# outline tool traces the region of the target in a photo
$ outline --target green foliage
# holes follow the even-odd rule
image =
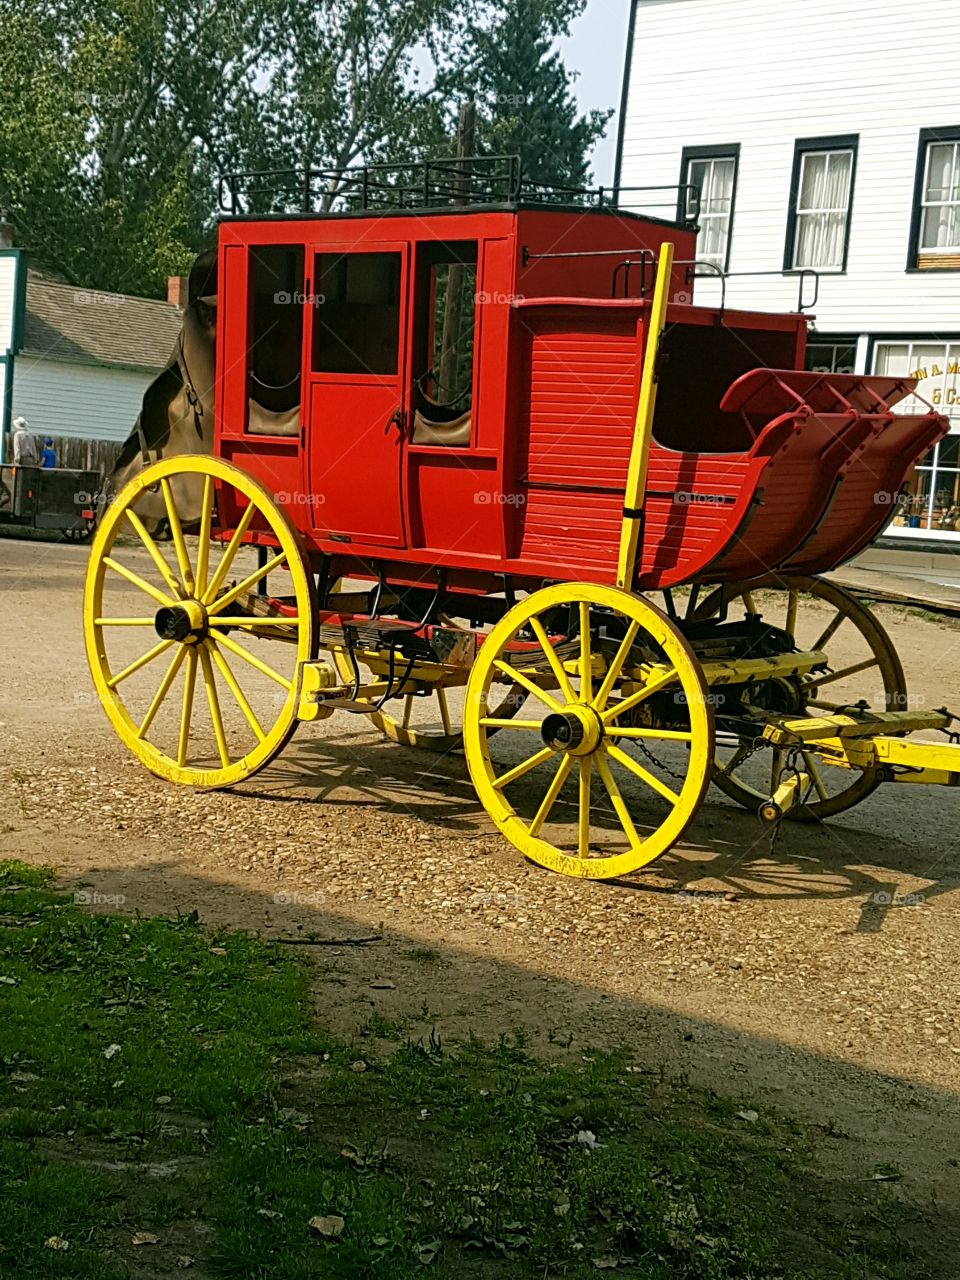
[[[359,160],[395,162],[453,152],[458,105],[471,94],[479,103],[478,149],[489,153],[520,150],[538,179],[579,183],[586,177],[588,152],[607,121],[602,113],[579,118],[570,93],[571,76],[552,47],[585,0],[370,0],[199,0],[189,6],[175,0],[0,0],[0,207],[10,215],[34,261],[83,286],[161,295],[167,274],[182,272],[213,234],[218,174],[231,170],[311,166],[337,169]]]
[[[554,4],[543,0],[514,0],[491,26],[474,30],[477,53],[472,85],[481,109],[480,137],[483,150],[493,154],[520,154],[525,172],[535,181],[582,188],[589,180],[588,155],[613,113],[594,111],[580,117],[571,89],[572,78],[553,46],[556,36],[568,33],[570,20],[581,12],[584,5],[577,0]]]

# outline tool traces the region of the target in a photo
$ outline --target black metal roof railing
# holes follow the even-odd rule
[[[655,216],[695,227],[699,214],[699,189],[691,184],[627,188],[585,187],[541,182],[526,175],[519,155],[432,159],[398,164],[355,165],[342,168],[302,168],[250,171],[224,174],[219,183],[220,211],[231,215],[341,213],[447,209],[459,206],[511,205],[523,202],[593,208],[617,208],[638,212],[662,211]]]

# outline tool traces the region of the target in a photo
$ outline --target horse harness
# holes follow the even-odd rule
[[[203,404],[191,377],[187,363],[184,348],[183,333],[182,328],[178,338],[176,362],[187,397],[188,404],[193,411],[194,423],[198,438],[202,439],[203,434],[202,423],[204,412]],[[138,415],[135,425],[144,467],[151,465],[152,461],[142,421],[142,415]],[[162,458],[162,446],[159,442],[154,450],[157,462]]]

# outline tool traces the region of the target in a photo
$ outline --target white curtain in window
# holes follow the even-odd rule
[[[924,250],[950,249],[960,247],[960,143],[931,144],[928,148],[927,171],[923,202],[924,206],[920,246]]]
[[[701,193],[699,222],[700,226],[696,249],[697,257],[715,262],[721,269],[725,264],[732,206],[735,164],[733,159],[721,158],[692,162],[689,171],[689,182],[699,187]]]
[[[849,205],[852,152],[844,151],[827,153],[806,153],[802,159],[800,189],[797,206],[794,266],[798,268],[842,269],[846,227]]]

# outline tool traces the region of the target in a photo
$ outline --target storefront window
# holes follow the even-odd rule
[[[819,337],[808,341],[806,352],[806,368],[811,371],[827,373],[851,373],[855,372],[856,352],[856,339],[826,339]]]
[[[950,434],[927,454],[913,470],[907,482],[908,494],[894,514],[891,531],[905,537],[934,534],[939,537],[960,540],[960,343],[905,342],[877,343],[874,358],[874,373],[893,376],[906,375],[918,379],[917,395],[909,397],[896,407],[898,412],[925,412],[925,401],[950,419]]]

